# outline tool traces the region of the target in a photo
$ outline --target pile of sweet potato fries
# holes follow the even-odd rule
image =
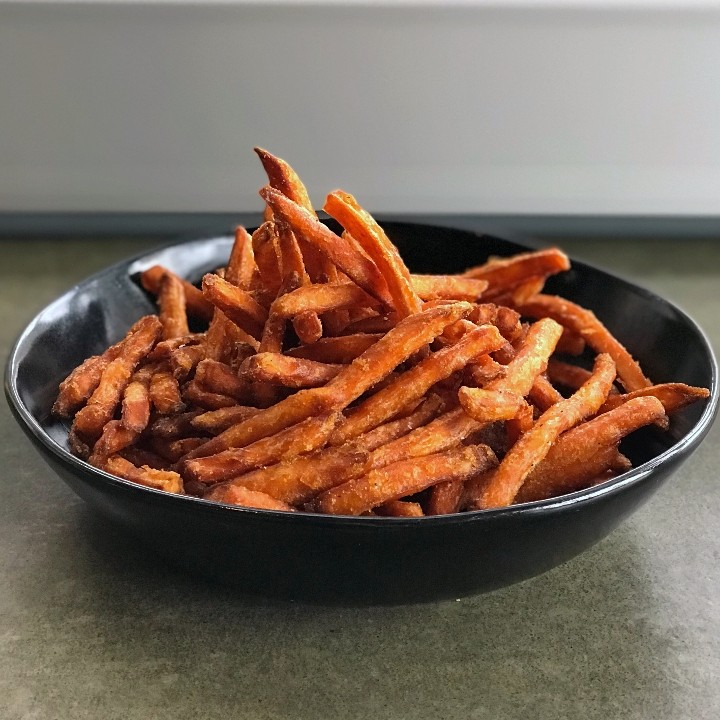
[[[287,163],[263,150],[256,150],[270,181],[259,193],[266,202],[265,221],[251,236],[239,227],[227,265],[202,278],[201,289],[159,265],[142,273],[143,287],[157,297],[158,314],[140,318],[121,341],[79,366],[62,382],[53,413],[72,422],[68,441],[73,452],[104,471],[153,488],[246,507],[348,515],[421,516],[500,507],[556,496],[596,484],[631,467],[618,448],[621,438],[646,424],[667,425],[667,415],[709,395],[707,390],[676,383],[653,385],[633,358],[592,312],[560,297],[541,294],[547,277],[570,268],[568,258],[556,248],[491,260],[460,275],[412,275],[381,227],[347,192],[330,192],[323,209],[345,230],[339,235],[318,219],[303,183]],[[567,361],[581,354],[595,358],[592,371]],[[205,332],[189,332],[188,315],[206,324]]]

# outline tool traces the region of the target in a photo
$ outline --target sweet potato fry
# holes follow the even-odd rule
[[[555,496],[587,487],[593,479],[602,475],[608,468],[624,470],[628,468],[622,464],[617,468],[617,445],[623,437],[643,426],[655,423],[664,416],[665,409],[656,397],[648,396],[631,399],[619,406],[562,434],[555,442],[546,456],[529,475],[518,492],[515,502],[528,502]]]
[[[194,379],[183,387],[181,395],[184,402],[191,406],[203,408],[206,410],[214,410],[239,405],[236,398],[206,390],[199,385]]]
[[[325,490],[343,482],[348,478],[361,476],[366,470],[367,453],[348,447],[340,447],[317,451],[243,474],[226,482],[213,486],[205,496],[206,499],[222,502],[232,487],[245,487],[267,493],[276,498],[295,505],[301,505]]]
[[[174,273],[165,273],[161,281],[160,290],[157,297],[159,309],[159,318],[163,326],[162,336],[163,340],[187,336],[189,332],[186,308],[186,301],[183,283]]]
[[[100,437],[94,445],[88,460],[90,464],[100,468],[104,467],[105,460],[110,456],[115,454],[135,443],[140,434],[122,425],[121,421],[117,420],[109,420],[104,426]]]
[[[52,409],[52,413],[57,416],[66,418],[71,417],[75,410],[87,401],[99,385],[102,373],[110,362],[119,356],[131,336],[148,322],[144,316],[133,325],[123,339],[111,346],[100,355],[91,356],[75,369],[60,383],[59,392]]]
[[[162,458],[148,449],[139,447],[136,445],[131,445],[122,450],[120,454],[122,457],[138,467],[145,465],[153,469],[160,470],[171,470],[171,463]]]
[[[454,304],[438,307],[409,316],[403,320],[374,345],[357,358],[324,387],[336,397],[337,409],[342,409],[380,381],[398,365],[406,360],[417,351],[425,347],[450,324],[459,319],[471,309],[471,304],[459,302]]]
[[[373,261],[363,254],[320,222],[315,215],[301,207],[272,188],[266,186],[259,192],[275,213],[287,222],[298,237],[302,237],[322,252],[341,270],[352,280],[369,294],[391,308],[393,301],[384,278]]]
[[[188,346],[193,346],[201,344],[205,338],[205,333],[188,333],[188,334],[171,338],[171,339],[159,341],[148,355],[145,360],[152,362],[168,360],[173,352],[178,349]]]
[[[153,437],[149,439],[149,443],[153,451],[162,458],[174,465],[190,451],[200,446],[207,439],[196,437],[186,437],[173,440],[167,440],[157,437]]]
[[[250,293],[213,274],[206,274],[202,280],[203,294],[233,322],[250,335],[257,338],[262,334],[264,325],[268,315],[267,310],[254,299]]]
[[[566,255],[557,248],[549,248],[537,251],[518,254],[509,258],[493,259],[482,265],[470,269],[463,273],[465,277],[480,279],[488,281],[488,287],[484,295],[488,299],[502,294],[509,289],[537,276],[546,277],[570,269],[570,262]]]
[[[269,437],[264,438],[242,448],[227,450],[215,455],[186,460],[183,465],[183,474],[190,478],[207,485],[228,479],[258,467],[271,464],[312,451],[325,444],[330,434],[342,417],[340,412],[311,418]]]
[[[192,422],[193,419],[203,413],[201,409],[170,415],[162,415],[154,419],[147,428],[147,435],[152,436],[159,437],[166,440],[173,440],[196,434],[196,429]]]
[[[194,382],[205,391],[230,397],[240,402],[246,402],[250,396],[250,388],[248,382],[242,379],[227,365],[216,360],[204,359],[197,366]]]
[[[547,376],[552,383],[569,389],[576,390],[580,387],[588,380],[591,375],[590,371],[580,367],[554,359],[550,359],[548,363],[547,372]]]
[[[238,405],[234,406],[225,407],[197,414],[195,412],[189,422],[191,427],[195,430],[210,434],[211,435],[216,435],[234,425],[259,413],[259,409],[252,407]]]
[[[202,345],[190,345],[178,348],[172,351],[169,356],[168,361],[171,372],[176,379],[182,380],[192,373],[201,360],[205,358],[206,354],[206,347],[203,343]]]
[[[379,302],[353,283],[339,283],[337,284],[324,284],[306,285],[286,294],[275,302],[274,309],[280,316],[290,318],[309,310],[320,313],[359,306],[377,307]]]
[[[137,467],[127,460],[119,455],[114,455],[107,458],[104,463],[103,469],[110,473],[139,484],[155,489],[177,494],[184,494],[182,481],[179,475],[173,471],[159,470],[147,466]]]
[[[297,511],[294,507],[263,492],[254,490],[241,486],[232,486],[227,488],[220,502],[229,504],[257,509],[276,510],[290,512]]]
[[[242,366],[243,374],[252,380],[292,388],[302,388],[319,387],[324,385],[339,373],[344,366],[337,364],[330,364],[292,357],[278,353],[259,353],[248,358]]]
[[[330,442],[334,445],[340,444],[366,431],[395,416],[404,404],[412,399],[421,397],[436,383],[448,377],[465,366],[473,358],[496,349],[504,342],[500,334],[494,326],[486,325],[469,332],[450,348],[446,348],[431,355],[400,376],[397,380],[362,403],[350,413],[345,423],[335,431]]]
[[[382,229],[370,214],[361,207],[353,196],[337,189],[328,195],[323,209],[332,217],[336,219],[359,244],[383,275],[395,310],[401,319],[421,311],[421,301],[410,281],[410,274],[399,254]]]
[[[356,515],[389,501],[412,495],[440,482],[469,478],[473,475],[486,470],[497,462],[491,450],[485,446],[467,446],[392,464],[370,472],[366,475],[328,490],[313,501],[313,506],[320,512],[339,515]]]
[[[442,515],[455,513],[459,511],[465,485],[465,479],[462,478],[441,482],[435,485],[430,488],[426,505],[427,515]]]
[[[607,412],[634,398],[649,396],[656,397],[663,405],[666,414],[670,414],[680,410],[699,400],[709,397],[710,393],[708,389],[691,386],[681,383],[664,383],[637,390],[630,393],[610,395],[600,409],[599,413]]]
[[[156,412],[161,415],[169,415],[175,413],[182,412],[185,407],[177,380],[169,369],[159,369],[152,376],[149,386],[149,397]]]
[[[651,382],[644,374],[638,364],[623,345],[613,336],[592,311],[587,310],[574,303],[557,296],[545,295],[536,295],[532,299],[518,307],[520,312],[531,317],[550,317],[581,336],[589,346],[597,352],[609,354],[616,363],[619,380],[628,392],[651,386]]]
[[[396,500],[392,500],[382,504],[375,509],[376,514],[387,517],[424,517],[422,507],[419,503],[415,502]]]
[[[423,302],[441,299],[460,300],[475,302],[480,298],[487,287],[487,281],[474,279],[456,275],[433,275],[411,274],[410,279],[412,288]]]
[[[134,370],[141,358],[148,354],[159,337],[162,327],[157,316],[147,316],[122,346],[120,354],[106,366],[102,373],[99,384],[85,406],[76,414],[73,426],[76,432],[89,439],[94,439],[100,436],[106,423],[111,419]]]
[[[322,338],[311,346],[302,346],[288,350],[285,354],[292,357],[307,359],[330,364],[348,364],[361,354],[382,337],[381,333],[371,334],[359,333],[357,334]]]
[[[259,271],[255,262],[252,245],[252,239],[244,227],[238,226],[235,230],[235,238],[231,252],[225,272],[225,279],[229,282],[244,290],[250,290],[254,284]]]
[[[468,414],[477,421],[483,423],[514,419],[526,405],[524,398],[518,394],[511,391],[499,389],[495,390],[476,388],[460,387],[458,394],[461,405]]]
[[[548,409],[554,404],[563,400],[563,396],[554,387],[544,375],[538,375],[535,380],[529,394],[529,398],[536,407],[542,412]]]
[[[278,254],[277,239],[273,222],[265,222],[252,233],[252,245],[254,257],[262,285],[272,296],[276,296],[282,281]]]
[[[168,269],[159,265],[155,265],[142,272],[140,277],[143,288],[157,297],[160,292],[163,277],[167,275],[174,275],[181,282],[184,292],[187,312],[194,317],[208,322],[212,317],[213,311],[213,307],[204,297],[202,293],[199,289],[189,282],[180,278]]]
[[[616,375],[615,363],[608,354],[601,354],[596,359],[593,374],[589,380],[568,399],[554,405],[541,416],[530,431],[524,434],[508,452],[483,489],[477,500],[471,502],[471,507],[481,509],[507,506],[511,503],[528,474],[545,457],[556,438],[563,432],[597,411],[606,399]]]
[[[268,177],[269,184],[274,188],[297,204],[309,211],[313,212],[313,206],[306,188],[297,174],[287,162],[275,156],[263,148],[255,147],[254,151],[258,156]]]
[[[124,391],[122,401],[121,422],[124,427],[138,434],[142,432],[147,427],[150,416],[150,399],[148,390],[149,382],[141,380],[134,379],[127,386]]]
[[[557,345],[556,350],[557,353],[573,356],[579,356],[584,352],[586,344],[584,339],[581,336],[565,327],[563,333]],[[528,298],[522,302],[529,302],[531,298]],[[515,304],[521,304],[519,301]]]

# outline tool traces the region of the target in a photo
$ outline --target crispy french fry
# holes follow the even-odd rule
[[[142,432],[147,427],[150,416],[150,399],[148,390],[149,382],[136,379],[130,382],[125,389],[122,400],[121,422],[124,427],[138,434]]]
[[[162,327],[157,316],[147,316],[144,321],[129,337],[122,347],[119,355],[106,366],[102,373],[99,384],[85,406],[76,415],[73,425],[75,432],[91,440],[100,436],[106,423],[111,419],[134,370],[141,358],[148,354],[159,337]]]
[[[578,356],[584,352],[586,344],[584,339],[576,333],[564,328],[563,333],[556,347],[556,352],[567,355]],[[531,298],[527,298],[524,302],[529,302]],[[522,304],[519,300],[515,304]]]
[[[580,367],[554,359],[550,359],[548,363],[547,372],[547,376],[552,383],[569,389],[576,390],[580,387],[588,380],[591,375],[590,371]]]
[[[143,271],[140,277],[143,288],[157,297],[160,293],[163,277],[167,275],[174,275],[181,283],[184,291],[187,313],[202,320],[208,321],[212,318],[213,308],[211,304],[204,298],[202,293],[199,289],[189,282],[180,278],[168,269],[159,265],[155,265]]]
[[[504,342],[495,326],[487,325],[475,329],[464,336],[454,345],[432,354],[404,373],[394,382],[366,400],[350,413],[346,422],[335,431],[330,442],[334,445],[340,444],[366,431],[395,416],[404,404],[414,398],[422,397],[431,386],[463,368],[473,358],[496,349]]]
[[[185,335],[174,337],[170,339],[158,342],[146,358],[147,361],[152,362],[168,360],[173,352],[178,349],[188,346],[195,346],[201,344],[205,338],[205,333],[189,333]]]
[[[225,272],[225,280],[245,290],[250,290],[255,283],[255,279],[259,272],[254,257],[252,245],[252,239],[244,227],[238,226],[235,230],[235,237],[229,260]]]
[[[313,502],[313,506],[320,512],[339,515],[358,515],[381,504],[417,493],[437,483],[468,478],[487,469],[497,462],[491,450],[485,446],[467,446],[397,463],[370,472],[366,475],[326,491]]]
[[[165,273],[161,281],[160,290],[157,297],[159,309],[159,318],[163,326],[162,340],[187,336],[189,332],[186,308],[186,298],[183,283],[174,273]]]
[[[509,258],[493,259],[482,265],[470,269],[463,273],[465,277],[480,279],[488,281],[488,287],[484,295],[488,299],[503,294],[509,289],[521,284],[531,278],[546,277],[570,269],[569,259],[559,248],[550,248],[542,250],[518,254]]]
[[[554,404],[563,400],[563,396],[559,393],[544,375],[538,375],[535,380],[529,394],[529,398],[538,409],[542,412],[550,408]]]
[[[188,436],[195,434],[195,427],[192,423],[193,419],[203,413],[200,409],[171,415],[162,415],[155,418],[147,428],[147,435],[158,437],[168,440],[173,440]]]
[[[194,414],[190,421],[191,427],[197,431],[201,431],[212,435],[216,435],[234,425],[258,414],[260,410],[254,407],[242,406],[234,406],[224,407],[199,414]]]
[[[250,357],[243,363],[242,370],[243,374],[252,380],[258,382],[265,382],[291,388],[302,388],[319,387],[324,385],[339,373],[344,365],[323,363],[289,356],[278,353],[259,353]]]
[[[657,398],[663,405],[666,414],[670,414],[678,411],[701,399],[708,398],[710,394],[709,389],[691,386],[681,383],[664,383],[637,390],[626,394],[615,394],[609,396],[598,412],[602,413],[612,410],[626,402],[637,397],[652,396]]]
[[[442,515],[455,513],[459,511],[465,485],[465,478],[460,478],[441,482],[430,488],[428,499],[426,505],[427,515]]]
[[[411,274],[410,279],[412,288],[422,301],[431,301],[441,299],[462,300],[470,302],[476,302],[487,288],[487,281],[464,277],[457,275],[433,275]]]
[[[212,484],[235,476],[248,471],[305,453],[310,452],[325,444],[330,434],[342,417],[340,412],[311,418],[269,437],[264,438],[242,448],[227,450],[215,455],[186,460],[183,465],[183,474],[203,484]]]
[[[195,375],[194,382],[205,391],[230,397],[240,402],[246,402],[250,396],[250,388],[248,382],[240,378],[230,366],[215,360],[205,359],[198,364]]]
[[[265,222],[252,234],[252,246],[255,260],[263,287],[273,296],[277,295],[282,281],[280,270],[277,245],[277,237],[274,230],[274,222]]]
[[[622,438],[639,428],[656,422],[664,416],[665,411],[661,402],[656,397],[648,396],[635,398],[561,435],[553,445],[546,456],[529,475],[518,492],[515,502],[528,502],[571,492],[588,486],[594,478],[601,476],[608,468],[616,469],[617,457],[617,445]],[[628,469],[621,465],[620,469]]]
[[[177,380],[169,369],[159,369],[152,375],[149,385],[149,397],[156,412],[161,415],[168,415],[174,413],[182,412],[185,407]]]
[[[302,346],[288,350],[286,356],[307,359],[330,364],[348,364],[361,354],[382,337],[381,333],[372,334],[358,333],[359,334],[322,338],[311,346]]]
[[[574,303],[557,296],[543,295],[536,295],[532,299],[518,307],[521,312],[532,317],[550,317],[581,336],[589,346],[597,352],[609,354],[616,363],[619,380],[628,392],[651,386],[651,382],[644,374],[638,364],[623,345],[613,336],[592,311],[587,310]]]
[[[221,502],[229,504],[257,509],[276,510],[290,512],[297,511],[294,507],[265,493],[247,488],[242,486],[232,486],[227,489]]]
[[[363,290],[353,283],[339,283],[337,284],[324,284],[306,285],[284,295],[275,302],[274,309],[280,316],[288,318],[297,316],[309,309],[315,312],[320,313],[359,306],[375,307],[379,305],[378,301],[370,296]]]
[[[493,422],[501,420],[510,420],[516,417],[527,404],[521,395],[508,390],[499,389],[495,390],[476,388],[461,387],[458,394],[460,402],[464,410],[472,417],[479,422]]]
[[[361,207],[353,196],[338,189],[328,195],[323,209],[332,217],[336,219],[359,244],[383,275],[396,312],[401,319],[421,311],[421,301],[410,280],[410,274],[399,254],[382,229],[370,214]]]
[[[168,360],[171,371],[174,377],[179,380],[182,380],[192,373],[201,360],[205,358],[207,349],[205,344],[180,347],[170,352]]]
[[[208,410],[215,410],[238,405],[238,401],[235,398],[203,389],[194,379],[183,387],[181,395],[185,403]]]
[[[319,221],[316,216],[284,196],[273,188],[265,187],[259,193],[276,214],[288,223],[297,236],[303,238],[321,251],[341,270],[360,287],[389,307],[393,304],[385,279],[373,261],[337,235]]]
[[[520,487],[530,472],[546,455],[558,435],[597,411],[606,399],[616,375],[616,366],[609,354],[602,354],[597,357],[592,377],[568,399],[555,404],[541,416],[530,431],[525,433],[508,452],[496,470],[483,488],[480,496],[470,503],[471,507],[481,509],[503,507],[511,504]]]
[[[149,439],[149,443],[153,451],[158,455],[169,462],[175,464],[183,458],[187,453],[200,446],[207,439],[196,437],[185,437],[174,440],[167,440],[157,437],[153,437]]]
[[[388,517],[424,517],[422,507],[419,503],[399,500],[392,500],[382,504],[375,509],[376,514]]]
[[[253,337],[259,337],[262,333],[268,315],[267,310],[254,299],[250,293],[213,274],[206,274],[202,280],[203,293],[213,304],[223,312],[225,316]]]
[[[127,460],[119,455],[112,455],[105,460],[103,469],[113,474],[136,483],[155,489],[177,494],[184,494],[182,480],[176,472],[155,469],[146,465],[142,467],[137,467]]]
[[[134,444],[140,434],[122,425],[121,421],[117,420],[110,420],[104,425],[101,436],[94,445],[88,460],[90,464],[103,469],[105,461],[108,457],[117,453]]]

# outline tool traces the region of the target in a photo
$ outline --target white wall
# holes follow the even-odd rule
[[[260,206],[255,191],[264,181],[251,147],[260,144],[290,160],[306,181],[319,205],[326,190],[341,185],[375,211],[684,214],[720,214],[720,10],[717,3],[636,2],[634,9],[619,8],[620,2],[510,3],[501,7],[483,2],[427,3],[294,3],[228,3],[195,7],[162,3],[0,4],[0,210],[111,210],[210,211],[253,210]]]

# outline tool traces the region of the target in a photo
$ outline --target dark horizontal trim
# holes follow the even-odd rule
[[[542,237],[607,237],[720,238],[720,216],[604,216],[515,215],[390,214],[381,214],[380,219],[410,221],[452,226],[501,235],[532,235]],[[0,212],[0,237],[76,236],[191,236],[226,233],[238,224],[253,226],[260,222],[260,214],[232,213],[134,213],[58,212],[44,213]]]

